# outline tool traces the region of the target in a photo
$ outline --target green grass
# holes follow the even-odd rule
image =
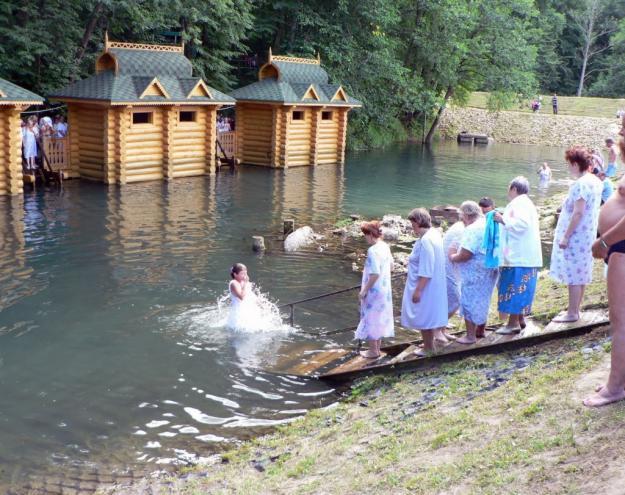
[[[569,115],[591,117],[616,118],[616,112],[620,109],[625,109],[625,99],[617,99],[590,97],[582,97],[558,96],[559,107],[558,111],[558,115]],[[469,98],[467,106],[486,109],[487,107],[488,93],[482,92],[473,92]],[[552,95],[542,95],[542,107],[539,113],[543,114],[552,115],[552,110],[551,101]],[[528,113],[532,113],[530,106],[530,99],[519,106],[509,108],[508,110]]]

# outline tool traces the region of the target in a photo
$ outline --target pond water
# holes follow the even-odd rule
[[[209,453],[267,427],[292,420],[310,408],[328,405],[337,399],[335,392],[323,383],[272,373],[282,360],[304,351],[349,341],[350,333],[320,339],[315,332],[356,323],[355,294],[302,310],[297,317],[298,327],[234,333],[219,326],[218,302],[227,290],[229,266],[236,261],[247,263],[251,278],[271,300],[287,302],[359,283],[360,275],[352,272],[350,260],[314,250],[299,254],[284,254],[277,239],[284,218],[295,218],[297,225],[331,224],[353,212],[372,217],[388,213],[406,214],[412,207],[451,203],[490,195],[503,206],[508,181],[522,173],[536,185],[538,163],[549,160],[557,178],[563,177],[562,149],[506,145],[473,148],[442,142],[430,150],[407,144],[388,150],[350,154],[345,167],[325,166],[278,171],[244,167],[236,174],[114,187],[83,181],[69,181],[62,191],[39,191],[16,198],[0,198],[0,466],[0,490],[23,484],[29,476],[72,470],[110,474],[125,465],[140,472]],[[251,235],[268,236],[269,251],[260,257],[251,252]],[[536,193],[538,198],[564,186],[556,184]]]

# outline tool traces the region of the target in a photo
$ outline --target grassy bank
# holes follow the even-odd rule
[[[592,117],[597,117],[616,118],[616,113],[618,110],[625,109],[625,99],[617,99],[590,97],[580,97],[558,96],[558,100],[559,106],[558,115],[568,115]],[[469,98],[466,106],[484,109],[488,108],[487,102],[489,94],[484,92],[473,92]],[[542,95],[542,107],[540,111],[541,114],[552,114],[552,95]],[[507,110],[528,113],[532,113],[529,100],[521,105],[513,107]]]
[[[167,493],[189,494],[353,494],[370,493],[417,494],[450,493],[464,494],[537,493],[620,493],[622,473],[620,457],[624,452],[625,431],[619,426],[625,416],[625,407],[618,405],[599,410],[588,410],[581,405],[581,400],[605,374],[608,346],[604,331],[598,330],[581,339],[556,343],[518,353],[473,358],[433,370],[387,378],[371,378],[356,384],[349,400],[330,410],[314,411],[301,420],[225,455],[221,464],[188,470],[182,478],[171,479]]]

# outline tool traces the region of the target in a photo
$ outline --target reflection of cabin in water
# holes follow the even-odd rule
[[[39,105],[43,104],[43,98],[8,81],[0,78],[0,195],[17,194],[23,192],[22,158],[21,145],[22,141],[20,112],[32,105]]]
[[[276,167],[311,165],[327,163],[343,163],[348,113],[351,108],[362,106],[359,101],[347,95],[341,85],[329,83],[327,73],[320,65],[320,60],[279,56],[273,56],[270,50],[269,61],[259,69],[259,81],[233,91],[231,95],[237,99],[236,111],[237,117],[237,158],[244,163]]]
[[[232,98],[210,87],[199,77],[193,77],[191,63],[184,55],[184,47],[111,42],[106,37],[104,51],[96,61],[96,74],[86,79],[75,82],[51,95],[53,99],[67,102],[68,107],[71,169],[75,175],[108,183],[121,183],[209,174],[215,172],[216,140],[216,111],[222,104],[235,102]]]

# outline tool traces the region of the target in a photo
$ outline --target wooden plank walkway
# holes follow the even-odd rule
[[[293,366],[279,372],[336,381],[345,381],[360,375],[395,372],[420,368],[483,353],[493,353],[537,344],[555,339],[566,338],[590,332],[596,327],[608,325],[609,321],[606,310],[591,310],[583,313],[581,319],[574,323],[549,323],[545,328],[528,319],[528,325],[520,334],[500,335],[492,331],[487,332],[486,337],[478,340],[476,344],[468,345],[453,342],[447,345],[438,352],[424,357],[418,357],[413,352],[419,348],[420,340],[383,347],[383,357],[373,360],[362,358],[355,349],[337,349],[325,350],[305,356],[300,356],[298,363]]]

